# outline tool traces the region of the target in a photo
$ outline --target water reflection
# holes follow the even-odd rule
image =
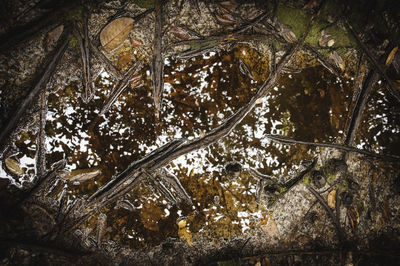
[[[352,82],[338,79],[321,66],[304,68],[300,73],[286,73],[271,93],[262,99],[253,110],[229,136],[205,148],[177,158],[166,167],[177,176],[193,201],[194,206],[184,205],[178,207],[170,203],[153,185],[151,180],[146,180],[108,210],[107,229],[104,238],[124,243],[136,248],[159,244],[168,237],[178,238],[177,217],[186,216],[188,232],[195,240],[204,237],[210,239],[229,239],[256,227],[263,210],[256,202],[256,192],[257,180],[246,170],[252,167],[264,174],[272,175],[283,183],[297,170],[301,161],[313,158],[318,150],[299,146],[291,146],[270,142],[266,134],[278,134],[306,141],[339,142],[343,139],[352,97]],[[96,94],[92,102],[85,104],[80,100],[78,87],[73,83],[49,96],[46,132],[47,157],[48,165],[63,158],[67,158],[67,166],[70,171],[93,169],[102,173],[82,182],[69,182],[68,188],[71,198],[91,194],[108,181],[115,174],[126,168],[128,164],[175,138],[191,138],[200,136],[215,127],[249,101],[268,73],[268,57],[261,55],[249,45],[239,44],[228,50],[206,54],[189,60],[167,59],[165,70],[165,88],[162,113],[159,122],[155,117],[150,85],[149,69],[145,66],[141,71],[142,85],[138,87],[128,86],[115,103],[96,125],[92,125],[116,82],[104,72],[96,81]],[[387,141],[399,132],[398,114],[393,121],[392,103],[386,101],[379,91],[375,95],[378,106],[371,100],[364,125],[374,125],[368,130],[363,130],[360,136],[366,143],[376,142],[383,147],[392,145]],[[25,132],[16,143],[20,152],[17,158],[34,158],[35,142],[34,132]],[[239,176],[226,173],[223,166],[232,161],[237,161],[243,166]],[[93,227],[97,225],[94,217],[89,224]],[[26,166],[27,170],[33,168],[33,164]]]

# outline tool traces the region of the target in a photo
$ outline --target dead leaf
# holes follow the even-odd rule
[[[10,158],[6,158],[8,159],[5,159],[5,164],[8,170],[12,173],[16,175],[20,176],[24,174],[24,170],[21,167],[19,163],[19,162],[14,159]]]
[[[101,168],[97,167],[93,167],[95,168],[82,169],[78,169],[70,171],[72,172],[67,172],[63,174],[60,174],[61,177],[65,179],[72,181],[70,182],[79,181],[86,181],[94,178],[101,174]]]
[[[360,220],[359,219],[359,213],[352,207],[348,207],[347,210],[347,215],[349,219],[351,226],[353,230],[357,229],[357,226]]]
[[[117,66],[122,69],[125,67],[132,61],[131,56],[130,54],[126,54],[122,56],[118,59]]]
[[[220,2],[219,4],[226,9],[230,10],[232,12],[237,8],[238,4],[237,5],[236,1],[222,1],[224,2]]]
[[[126,18],[120,18],[116,19],[111,22],[101,31],[100,36],[100,40],[101,44],[105,49],[109,51],[114,49],[116,48],[124,42],[127,37],[128,37],[131,30],[132,29],[134,20],[132,18],[128,18],[124,17]]]
[[[229,26],[235,23],[234,17],[229,13],[225,13],[227,14],[221,14],[223,15],[217,14],[215,14],[215,16],[218,22],[219,22],[223,25],[225,26]]]
[[[327,46],[327,44],[329,40],[330,35],[328,34],[323,30],[321,33],[321,36],[319,40],[318,41],[319,46],[323,47]]]
[[[58,41],[64,29],[64,25],[61,25],[48,32],[44,40],[44,46],[48,46],[53,44]]]
[[[271,216],[267,215],[266,216],[266,217],[262,219],[261,218],[260,225],[261,229],[266,233],[273,238],[279,238],[280,236],[279,230],[278,230],[276,222],[273,220]]]
[[[134,47],[141,47],[145,45],[141,42],[135,39],[131,39],[131,45]]]
[[[290,26],[285,24],[280,24],[279,29],[279,31],[282,36],[287,42],[292,43],[296,42],[298,40],[296,36],[293,31],[292,31]]]
[[[388,56],[386,60],[386,61],[385,65],[388,66],[391,64],[398,50],[398,46],[394,47]]]
[[[345,63],[344,61],[336,51],[333,51],[330,55],[331,58],[334,62],[337,67],[343,72],[345,68]]]
[[[328,205],[331,208],[335,208],[335,202],[336,194],[336,190],[332,190],[328,195],[328,201],[327,199]]]
[[[187,224],[186,217],[181,217],[177,219],[177,224],[179,229],[185,228]]]
[[[190,38],[191,36],[191,34],[184,28],[179,26],[175,26],[170,29],[170,32],[176,37],[182,40],[186,40]]]

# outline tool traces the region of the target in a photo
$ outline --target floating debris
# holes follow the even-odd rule
[[[21,168],[20,164],[17,160],[10,158],[6,158],[5,160],[5,164],[8,170],[12,173],[18,176],[22,176],[24,174],[24,170]]]

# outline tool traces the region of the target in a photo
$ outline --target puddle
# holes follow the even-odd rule
[[[186,232],[194,239],[230,239],[257,227],[263,211],[256,204],[256,191],[257,181],[247,170],[252,167],[261,173],[271,175],[281,181],[287,181],[288,177],[294,174],[302,161],[311,160],[318,152],[318,148],[309,149],[304,146],[291,146],[270,142],[266,134],[277,134],[305,141],[339,142],[344,139],[353,90],[353,82],[349,80],[340,80],[319,64],[295,73],[285,73],[278,84],[252,111],[231,134],[208,147],[175,159],[166,167],[177,176],[192,199],[194,206],[183,205],[179,207],[171,204],[148,180],[142,183],[124,198],[126,204],[111,206],[107,214],[108,227],[104,237],[137,248],[157,245],[169,237],[178,238],[181,234],[176,223],[177,217],[186,216]],[[68,192],[71,198],[91,194],[111,179],[113,175],[125,169],[129,164],[175,138],[192,138],[200,136],[216,126],[250,100],[268,73],[268,58],[261,55],[251,46],[241,44],[225,51],[205,54],[188,60],[166,59],[163,107],[159,123],[155,121],[149,68],[144,67],[141,71],[143,83],[138,87],[128,86],[115,103],[94,127],[93,122],[108,96],[115,82],[104,72],[96,81],[96,96],[90,103],[84,104],[80,99],[76,84],[71,84],[49,96],[46,130],[47,161],[49,165],[65,157],[68,170],[92,169],[93,179],[79,182],[68,182]],[[399,110],[391,100],[386,100],[378,89],[369,103],[358,142],[361,146],[391,153],[399,150]],[[34,175],[35,138],[33,132],[24,132],[16,142],[19,152],[15,157],[22,163],[26,175]],[[243,166],[240,175],[227,174],[223,167],[234,160]],[[88,227],[95,228],[97,221],[96,217],[89,220]],[[391,138],[397,138],[397,144],[392,144]]]

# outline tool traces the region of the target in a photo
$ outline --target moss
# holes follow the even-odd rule
[[[286,192],[288,188],[286,187],[281,187],[280,190],[280,194],[285,193]]]
[[[235,261],[233,260],[230,260],[226,261],[220,261],[216,264],[219,266],[232,266],[236,265]]]
[[[328,184],[333,184],[334,180],[335,182],[336,177],[337,176],[329,172],[327,173],[325,173],[325,175],[327,179],[326,179]]]
[[[214,40],[206,41],[202,41],[200,40],[199,42],[195,42],[190,44],[191,49],[195,50],[198,49],[211,45],[215,45],[218,41]]]
[[[83,7],[81,6],[79,6],[77,7],[67,11],[65,14],[65,19],[68,21],[77,21],[82,20],[83,14]]]
[[[303,179],[301,182],[302,184],[309,185],[310,183],[310,174],[307,174]]]
[[[134,0],[133,2],[137,5],[142,8],[151,9],[149,8],[154,8],[155,5],[157,0]]]
[[[279,22],[288,25],[292,28],[292,30],[298,38],[304,33],[309,22],[311,17],[304,10],[288,7],[281,5],[279,5],[277,11],[277,17]]]
[[[78,41],[75,37],[71,36],[70,38],[69,45],[71,47],[77,47],[78,45]]]

